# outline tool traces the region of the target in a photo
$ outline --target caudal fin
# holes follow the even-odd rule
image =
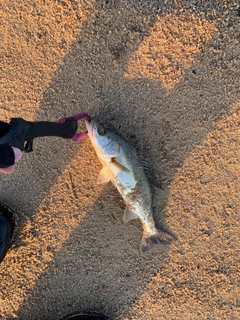
[[[173,243],[174,237],[170,234],[161,230],[157,230],[159,231],[155,234],[150,236],[148,235],[143,235],[143,236],[140,247],[141,252],[145,252],[150,250],[150,248],[157,244],[163,244],[165,245]]]

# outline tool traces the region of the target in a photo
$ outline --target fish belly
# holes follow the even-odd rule
[[[112,181],[113,185],[117,188],[122,197],[123,198],[128,210],[129,210],[136,214],[140,220],[143,226],[144,231],[151,236],[157,232],[153,218],[152,209],[151,196],[150,189],[148,185],[141,185],[141,183],[137,182],[133,176],[124,174],[116,177]]]

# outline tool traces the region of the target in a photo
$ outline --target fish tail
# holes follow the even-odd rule
[[[162,230],[158,229],[156,233],[152,235],[146,234],[144,234],[141,243],[140,248],[141,252],[145,252],[150,250],[150,248],[157,244],[163,244],[165,245],[170,244],[173,242],[174,238],[173,236],[166,232]]]

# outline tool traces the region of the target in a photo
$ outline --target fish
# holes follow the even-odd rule
[[[108,183],[110,180],[117,189],[122,197],[126,205],[123,217],[124,224],[131,220],[139,218],[143,227],[143,233],[140,248],[140,252],[146,252],[153,246],[157,244],[168,244],[172,242],[172,236],[166,232],[156,227],[153,215],[152,202],[152,195],[147,176],[150,172],[152,168],[150,164],[139,159],[137,152],[128,143],[123,137],[105,127],[93,118],[90,122],[86,120],[86,126],[90,140],[102,165],[102,168],[97,179],[98,184]]]

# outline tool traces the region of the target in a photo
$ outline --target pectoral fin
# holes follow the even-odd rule
[[[114,158],[112,158],[111,161],[112,162],[108,165],[112,165],[116,171],[121,171],[129,173],[130,171],[129,169],[118,160]]]
[[[108,182],[112,179],[114,178],[114,174],[108,167],[104,166],[101,170],[98,176],[97,180],[97,184],[107,183]]]
[[[126,208],[123,216],[123,220],[125,224],[126,223],[130,221],[130,220],[137,219],[138,217],[138,216],[135,212],[131,210],[127,207]]]

